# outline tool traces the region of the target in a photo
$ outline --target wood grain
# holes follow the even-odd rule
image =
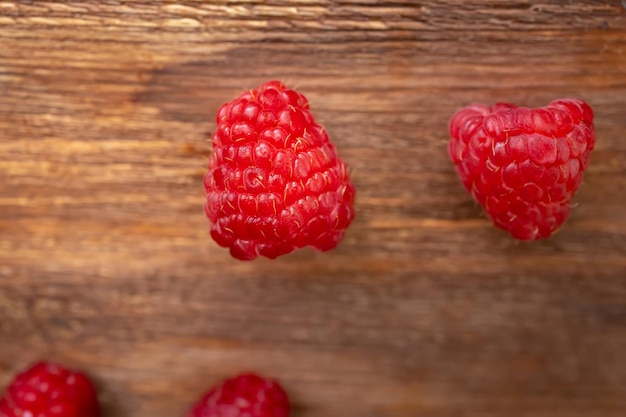
[[[180,416],[205,388],[226,376],[249,368],[279,378],[293,397],[295,417],[624,417],[626,411],[626,13],[620,1],[558,0],[290,1],[0,1],[0,387],[31,360],[47,358],[85,369],[97,382],[106,416]],[[202,178],[210,149],[206,141],[218,105],[272,77],[302,90],[352,169],[357,189],[357,218],[339,249],[326,255],[304,250],[275,261],[237,262],[211,241],[202,209]],[[595,109],[598,143],[567,227],[549,241],[520,245],[490,225],[459,184],[446,152],[448,118],[456,109],[472,101],[510,101],[534,107],[563,96],[580,96]]]

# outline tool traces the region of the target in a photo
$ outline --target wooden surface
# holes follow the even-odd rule
[[[161,417],[181,415],[205,388],[227,375],[250,369],[279,378],[292,396],[296,417],[624,417],[626,407],[626,13],[620,1],[558,0],[292,1],[91,1],[0,1],[0,387],[30,361],[44,357],[85,369],[97,381],[106,416]],[[237,262],[211,241],[204,215],[202,178],[210,149],[207,142],[219,104],[268,79],[280,79],[304,93],[352,170],[357,190],[357,217],[340,248],[324,255],[305,250],[275,261]],[[446,153],[447,121],[454,110],[472,101],[510,101],[534,107],[566,95],[585,98],[595,109],[598,142],[572,217],[561,232],[549,241],[521,245],[491,226],[461,187]]]

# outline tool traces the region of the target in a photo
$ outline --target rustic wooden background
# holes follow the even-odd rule
[[[220,379],[243,370],[255,370],[281,379],[294,401],[294,417],[620,417],[626,416],[626,12],[620,1],[569,0],[454,0],[112,1],[0,1],[0,388],[33,359],[47,358],[85,369],[97,381],[106,417],[180,417],[201,392]],[[358,191],[357,217],[340,248],[324,255],[305,250],[275,261],[238,262],[211,241],[204,215],[202,178],[210,149],[207,142],[219,104],[269,79],[281,79],[304,93],[351,168]],[[549,241],[520,245],[490,225],[459,184],[446,153],[447,121],[454,110],[472,101],[510,100],[521,105],[543,105],[560,96],[580,96],[595,108],[598,142],[572,217],[563,230]]]

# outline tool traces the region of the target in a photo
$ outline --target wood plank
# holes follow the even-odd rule
[[[412,1],[331,0],[131,1],[3,1],[0,10],[0,387],[30,361],[44,357],[86,369],[99,385],[105,416],[179,416],[208,386],[233,373],[251,369],[279,378],[293,397],[295,417],[498,417],[623,417],[626,413],[626,195],[626,11],[619,1],[580,0]],[[304,93],[352,171],[357,190],[357,218],[339,248],[325,255],[305,249],[275,261],[237,262],[211,241],[203,211],[202,179],[210,149],[207,142],[219,104],[269,79],[280,79]],[[546,242],[518,243],[494,228],[462,189],[446,153],[448,119],[456,109],[473,101],[510,101],[534,107],[563,96],[580,96],[594,107],[598,141],[572,216],[561,232]]]

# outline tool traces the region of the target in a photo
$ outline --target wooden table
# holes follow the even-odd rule
[[[246,0],[168,2],[163,1],[0,1],[0,387],[31,361],[43,357],[87,370],[98,384],[106,417],[179,417],[208,386],[238,371],[253,370],[281,379],[294,401],[294,417],[624,417],[626,406],[626,13],[620,1],[579,0],[411,1]],[[211,240],[203,210],[202,179],[210,149],[207,142],[219,104],[269,79],[280,79],[304,93],[352,170],[358,192],[357,217],[340,247],[327,255],[304,250],[275,261],[238,262]],[[473,101],[509,101],[528,106],[543,105],[561,96],[579,96],[595,109],[598,142],[571,218],[560,233],[548,241],[520,244],[493,227],[461,187],[447,154],[447,120],[456,109]]]

